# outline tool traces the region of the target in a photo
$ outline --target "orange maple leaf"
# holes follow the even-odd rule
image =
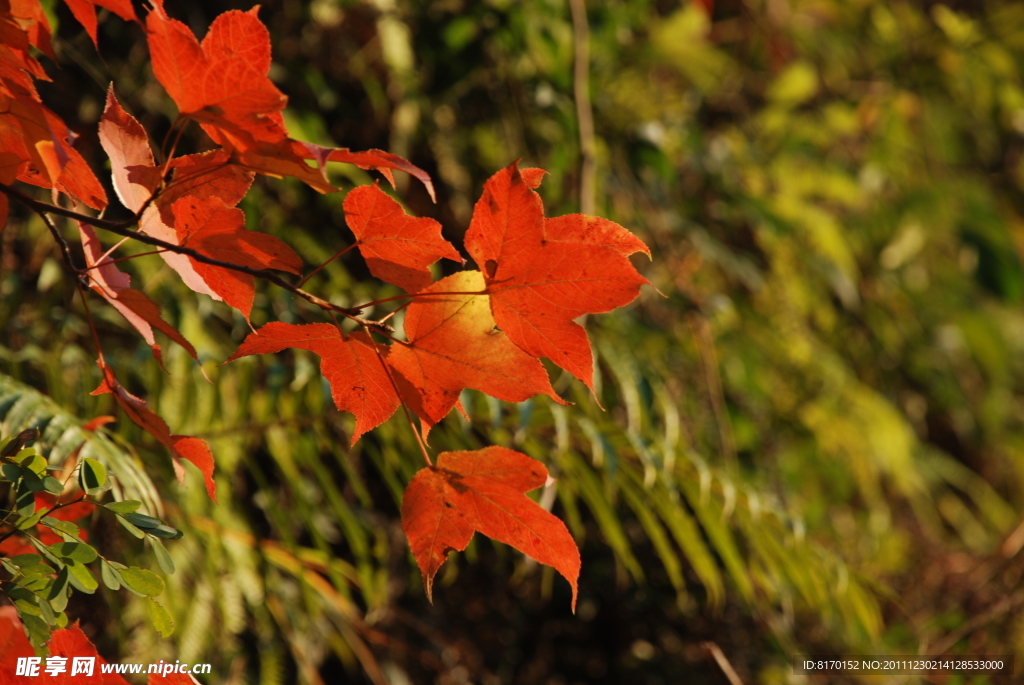
[[[512,546],[538,562],[551,566],[567,579],[572,589],[572,607],[575,611],[578,578],[581,564],[578,548],[563,522],[523,494],[548,482],[548,472],[542,463],[521,453],[497,445],[476,451],[444,452],[438,456],[436,465],[420,470],[409,483],[402,501],[402,526],[421,571],[427,596],[432,600],[432,586],[435,575],[451,550],[464,551],[475,531]]]
[[[453,408],[464,388],[472,388],[503,400],[517,402],[543,393],[560,403],[564,403],[553,390],[542,363],[521,350],[496,328],[489,309],[489,297],[482,292],[486,284],[479,271],[463,271],[438,281],[419,293],[419,297],[406,309],[405,331],[409,343],[397,343],[391,347],[388,357],[389,364],[411,388],[402,394],[406,404],[428,425],[436,424]]]
[[[258,5],[248,12],[230,11],[217,16],[200,44],[188,27],[166,15],[162,0],[156,0],[154,9],[146,18],[147,33],[155,75],[183,114],[198,121],[211,138],[231,154],[232,162],[262,174],[296,177],[322,193],[337,190],[326,179],[326,162],[331,161],[352,163],[363,168],[380,170],[393,183],[390,171],[396,169],[406,171],[424,183],[433,199],[434,193],[429,176],[422,170],[396,155],[377,150],[360,152],[323,147],[289,138],[281,113],[288,100],[267,77],[271,62],[271,49],[268,31],[257,17]]]
[[[399,408],[399,398],[385,368],[372,343],[364,334],[357,333],[344,338],[336,326],[325,324],[298,325],[272,322],[249,335],[238,349],[224,363],[249,355],[275,353],[287,348],[307,349],[321,357],[321,372],[330,384],[334,401],[339,410],[352,413],[356,418],[356,427],[350,443],[355,443],[362,434],[386,421]]]
[[[160,183],[159,171],[154,168],[154,159],[145,130],[137,120],[125,111],[117,100],[112,85],[108,88],[106,104],[99,125],[99,139],[102,147],[111,161],[111,171],[114,190],[123,205],[134,213],[139,211]],[[150,174],[131,173],[132,168],[150,168]]]
[[[96,10],[97,6],[107,9],[114,13],[126,21],[138,21],[130,0],[65,0],[65,3],[90,37],[95,46],[98,47],[97,33],[98,23]]]
[[[440,224],[432,219],[407,216],[399,203],[390,197],[375,184],[371,186],[360,186],[349,192],[343,203],[347,224],[357,239],[359,249],[373,275],[412,293],[430,284],[433,278],[428,267],[443,257],[460,263],[464,261],[456,249],[442,237]]]
[[[585,314],[606,312],[633,301],[647,280],[638,273],[627,257],[638,250],[649,254],[645,245],[622,227],[609,221],[579,214],[545,220],[541,198],[531,187],[537,185],[543,172],[519,170],[515,162],[486,181],[483,195],[477,203],[465,241],[467,250],[485,274],[492,311],[498,327],[525,352],[536,357],[546,357],[593,388],[593,360],[587,333],[574,319]]]
[[[103,373],[103,379],[99,387],[90,394],[97,395],[111,393],[119,405],[132,422],[139,426],[167,448],[171,452],[173,465],[179,482],[183,482],[185,472],[181,460],[191,461],[203,475],[207,492],[211,499],[216,502],[215,482],[213,478],[214,462],[211,452],[206,442],[199,438],[171,434],[167,423],[159,416],[147,407],[145,401],[131,393],[119,383],[112,370],[101,357],[97,363]]]
[[[195,250],[207,257],[259,270],[274,269],[299,274],[302,267],[302,260],[291,248],[274,236],[246,229],[244,213],[239,209],[227,206],[220,198],[214,197],[203,199],[187,196],[176,201],[172,207],[178,244]],[[253,276],[228,268],[211,265],[189,257],[193,269],[213,291],[229,305],[239,310],[249,319],[255,294],[255,281]]]
[[[101,296],[129,321],[151,347],[154,355],[163,368],[162,350],[156,342],[153,328],[155,327],[184,348],[192,358],[198,361],[196,350],[177,330],[162,318],[159,307],[143,292],[130,287],[130,277],[119,270],[113,262],[105,255],[93,228],[81,222],[78,222],[86,263],[89,268],[89,284],[92,290]]]

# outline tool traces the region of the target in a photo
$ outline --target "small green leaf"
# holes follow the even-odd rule
[[[58,556],[54,555],[48,547],[40,541],[34,538],[30,538],[30,541],[33,545],[48,562],[54,565],[59,569],[63,568],[64,564]]]
[[[32,576],[34,577],[23,579],[21,582],[22,586],[34,593],[39,594],[48,587],[52,583],[52,579],[48,576]]]
[[[56,617],[50,604],[47,600],[42,597],[37,596],[37,603],[41,612],[41,617],[45,620],[48,625],[53,626],[56,622]]]
[[[80,534],[80,528],[72,522],[66,521],[61,521],[47,517],[42,522],[49,522],[51,527],[64,534],[77,538]]]
[[[64,613],[62,608],[61,613],[57,614],[56,621],[56,626],[58,629],[65,628],[68,623],[68,616]]]
[[[18,567],[12,564],[6,559],[0,559],[0,563],[12,576],[17,575],[19,571]]]
[[[183,532],[179,530],[163,524],[161,525],[146,531],[153,536],[165,539],[179,539],[183,537]]]
[[[127,514],[135,512],[141,505],[141,501],[129,500],[123,500],[125,501],[111,502],[104,505],[104,506],[111,511],[118,514]]]
[[[26,470],[30,471],[38,477],[41,478],[45,475],[47,463],[43,457],[36,453],[33,448],[28,448],[20,453],[16,458],[19,462],[21,467]]]
[[[36,525],[42,517],[45,511],[40,511],[28,516],[23,516],[18,519],[15,526],[20,530],[26,530]]]
[[[163,591],[165,586],[164,581],[156,574],[148,570],[133,566],[120,571],[121,582],[129,589],[141,595],[156,596],[160,595]]]
[[[35,600],[34,594],[30,599],[20,599],[15,601],[15,605],[17,608],[19,614],[26,614],[34,616],[42,616],[42,613],[38,605]]]
[[[145,537],[145,533],[139,528],[126,520],[123,517],[119,516],[117,518],[118,522],[137,538],[141,539]]]
[[[24,469],[21,484],[24,489],[33,493],[45,491],[45,485],[42,478],[32,471],[27,469]]]
[[[25,516],[33,514],[36,508],[34,491],[26,484],[26,478],[23,478],[18,485],[17,496],[15,507],[20,515]]]
[[[120,590],[121,584],[118,571],[111,566],[106,560],[100,559],[101,577],[105,586],[111,590]]]
[[[153,626],[165,639],[173,633],[175,625],[166,609],[150,598],[150,615]]]
[[[98,582],[90,571],[87,566],[77,561],[71,560],[66,561],[70,583],[77,589],[88,594],[93,594],[98,587]]]
[[[47,588],[52,583],[52,579],[47,576],[32,576],[34,577],[24,579],[20,582],[23,586],[32,592],[38,594]]]
[[[92,495],[96,494],[106,489],[107,473],[105,466],[97,460],[85,457],[82,461],[79,477],[81,487],[87,494]]]
[[[47,475],[42,479],[42,483],[45,490],[51,494],[58,495],[63,492],[64,485],[54,477]]]
[[[33,597],[33,593],[26,588],[20,585],[9,585],[5,591],[9,598],[16,601],[20,599],[29,600]]]
[[[63,592],[62,594],[50,600],[50,605],[52,609],[58,613],[57,618],[59,627],[59,620],[62,612],[66,609],[68,602],[68,592]]]
[[[151,541],[158,564],[163,571],[167,574],[175,574],[175,564],[163,544],[159,539],[152,539]]]
[[[52,601],[62,596],[66,595],[67,586],[69,581],[69,573],[68,568],[66,565],[57,575],[47,597]]]
[[[35,564],[23,566],[19,569],[25,578],[30,578],[38,576],[48,576],[54,574],[54,569],[47,565],[39,563],[41,564]]]
[[[19,615],[31,641],[37,645],[41,645],[49,640],[51,632],[49,627],[44,620],[36,616],[31,615],[19,614]]]
[[[143,529],[148,529],[155,528],[163,524],[160,519],[146,515],[134,513],[124,514],[124,518],[136,526]]]
[[[94,548],[87,544],[76,542],[65,542],[49,546],[54,553],[63,558],[68,559],[86,564],[90,563],[96,559],[98,555]]]
[[[24,554],[17,555],[9,559],[9,561],[16,566],[28,566],[40,563],[42,559],[40,555],[31,553]]]
[[[21,467],[17,465],[4,463],[0,469],[0,474],[4,480],[16,481],[22,477],[23,471]]]

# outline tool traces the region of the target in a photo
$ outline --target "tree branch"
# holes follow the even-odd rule
[[[38,213],[54,214],[81,221],[96,227],[114,231],[125,230],[137,222],[137,218],[122,222],[113,222],[106,220],[92,217],[54,205],[41,202],[7,185],[0,183],[0,192],[18,201],[30,209]]]
[[[45,215],[55,214],[79,221],[152,246],[187,256],[199,262],[218,267],[228,269],[268,281],[308,301],[321,309],[338,312],[359,324],[380,328],[376,322],[359,317],[360,308],[346,308],[335,305],[287,281],[272,271],[264,269],[255,269],[246,266],[209,257],[194,249],[171,243],[129,228],[138,221],[138,217],[126,222],[114,222],[97,218],[38,201],[4,184],[0,184],[0,191],[43,216],[48,226],[52,226],[52,221]],[[63,250],[67,250],[67,244],[53,226],[51,229]],[[69,265],[77,274],[82,272],[69,261]],[[65,251],[66,259],[70,259],[70,252]]]
[[[77,268],[74,264],[69,245],[49,215],[43,212],[37,210],[39,215],[60,247],[65,263],[70,270],[77,275],[81,275],[83,271]]]

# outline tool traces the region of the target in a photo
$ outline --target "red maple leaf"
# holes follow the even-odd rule
[[[39,102],[36,94],[9,82],[5,88],[0,89],[0,150],[13,154],[23,163],[19,168],[17,179],[41,187],[57,189],[95,209],[103,209],[108,202],[102,186],[82,157],[71,145],[76,137],[59,117]]]
[[[158,305],[141,291],[130,288],[130,277],[119,270],[103,252],[102,247],[91,226],[78,222],[87,266],[90,268],[89,277],[91,289],[106,300],[131,323],[151,347],[154,355],[163,368],[161,348],[156,343],[153,328],[155,327],[183,347],[193,359],[198,360],[197,354],[193,346],[173,327],[162,319]]]
[[[156,0],[154,9],[145,19],[155,75],[183,114],[200,122],[205,131],[231,154],[233,162],[257,172],[273,176],[294,176],[323,193],[336,190],[326,179],[326,162],[331,161],[352,163],[363,168],[379,169],[393,183],[389,170],[396,169],[406,171],[423,182],[433,198],[433,188],[427,173],[396,155],[377,150],[360,152],[322,147],[289,138],[281,114],[288,100],[267,77],[271,62],[271,49],[268,30],[257,18],[258,6],[248,12],[230,11],[217,16],[200,44],[188,27],[166,15],[162,0]],[[306,162],[315,161],[315,168]]]
[[[175,202],[172,208],[178,244],[195,250],[207,257],[259,270],[274,269],[300,274],[303,262],[292,249],[274,236],[245,229],[245,214],[239,209],[227,206],[221,199],[214,197],[203,199],[187,196]],[[249,319],[255,292],[254,276],[227,268],[211,265],[189,257],[194,271],[224,302],[240,311]]]
[[[531,187],[538,185],[542,172],[531,170],[524,174],[514,163],[487,180],[481,199],[477,202],[465,242],[467,250],[485,274],[492,311],[498,327],[525,352],[536,357],[546,357],[593,388],[593,360],[587,333],[574,319],[585,314],[607,312],[634,300],[642,284],[648,283],[629,262],[628,255],[640,251],[650,254],[644,244],[619,225],[596,217],[573,215],[545,220],[541,198]]]
[[[30,50],[31,44],[29,33],[22,27],[30,21],[12,15],[10,6],[0,6],[0,89],[3,89],[5,83],[12,83],[29,92],[38,100],[38,95],[35,90],[34,79],[50,80],[40,63],[35,59]]]
[[[130,685],[122,676],[114,673],[104,673],[102,668],[107,662],[99,653],[93,644],[83,632],[77,620],[70,627],[56,630],[52,633],[51,638],[47,645],[50,656],[59,656],[67,659],[65,672],[54,675],[47,675],[43,669],[40,682],[55,685],[61,685],[74,683],[108,685]],[[72,665],[74,657],[95,657],[92,676],[81,673],[71,676]]]
[[[321,372],[331,386],[333,399],[339,410],[352,413],[356,418],[356,426],[351,442],[355,443],[362,434],[386,421],[399,408],[399,399],[382,361],[370,340],[362,334],[353,334],[344,339],[336,326],[325,324],[298,325],[272,322],[249,335],[238,349],[224,363],[249,355],[275,353],[287,348],[307,349],[321,357]]]
[[[67,660],[62,665],[63,671],[52,675],[46,671],[46,661],[43,657],[38,664],[38,673],[34,676],[17,675],[16,666],[19,658],[31,658],[37,656],[27,638],[15,607],[0,607],[0,685],[13,685],[26,682],[36,682],[42,685],[69,685],[75,683],[91,683],[95,685],[130,685],[120,674],[104,673],[102,667],[107,663],[75,621],[71,626],[53,631],[47,646],[48,655],[52,657],[63,657]],[[78,673],[71,675],[74,657],[94,658],[92,674]]]
[[[463,271],[443,279],[426,288],[406,310],[405,331],[409,343],[397,343],[391,347],[387,361],[411,388],[402,395],[409,407],[429,425],[438,423],[455,405],[462,390],[467,387],[479,390],[499,399],[516,402],[542,393],[564,404],[551,387],[546,371],[540,361],[523,352],[496,328],[491,314],[483,276],[479,271]]]
[[[154,167],[154,159],[145,130],[138,121],[124,110],[117,100],[111,83],[107,93],[107,100],[99,125],[99,140],[111,163],[113,187],[122,204],[133,212],[138,212],[160,184],[159,172]],[[130,170],[139,167],[153,170],[148,174],[132,174]]]
[[[512,546],[535,560],[553,567],[570,582],[573,594],[572,606],[575,611],[578,577],[581,563],[577,546],[563,522],[523,494],[548,482],[548,472],[542,463],[514,450],[493,446],[476,451],[445,452],[438,456],[436,465],[422,469],[413,478],[405,492],[402,505],[402,525],[422,573],[427,596],[431,599],[434,576],[452,550],[464,551],[475,531]]]
[[[15,606],[1,606],[0,611],[0,666],[0,685],[14,684],[23,680],[21,676],[16,676],[16,665],[19,658],[27,658],[36,657],[35,652],[27,637]]]
[[[127,21],[138,21],[130,0],[64,0],[72,13],[87,32],[95,46],[98,47],[97,32],[98,24],[96,10],[97,6],[107,9]]]
[[[184,468],[180,460],[190,460],[203,474],[207,492],[211,499],[216,502],[215,482],[213,478],[214,462],[211,451],[205,441],[199,438],[171,434],[167,423],[159,416],[147,407],[145,401],[129,392],[118,381],[110,368],[101,357],[97,363],[103,373],[103,379],[99,387],[91,395],[113,394],[116,401],[132,421],[152,436],[171,452],[172,460],[179,483],[184,481]]]
[[[51,29],[41,3],[37,0],[9,0],[10,15],[25,31],[31,44],[56,62],[56,57],[52,47],[51,38]]]
[[[228,207],[234,206],[248,193],[254,174],[230,163],[229,157],[223,149],[171,159],[169,166],[172,180],[144,212],[140,224],[140,231],[169,243],[179,244],[179,240],[173,206],[176,201],[186,197],[196,200],[218,198]],[[223,301],[222,297],[210,287],[196,271],[189,256],[172,251],[162,251],[159,256],[177,272],[187,286],[196,292],[208,295],[218,301]],[[127,181],[135,186],[154,187],[159,183],[159,169],[143,164],[128,167]]]
[[[359,249],[373,275],[412,293],[432,283],[432,276],[428,267],[442,257],[462,263],[462,258],[452,245],[442,237],[440,224],[432,219],[412,217],[405,214],[400,204],[390,197],[375,184],[371,186],[360,186],[349,192],[343,203],[347,223],[357,239]]]

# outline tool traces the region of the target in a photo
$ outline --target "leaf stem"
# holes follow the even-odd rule
[[[430,292],[419,292],[400,295],[373,301],[350,308],[355,311],[360,311],[363,309],[393,301],[404,299],[414,299],[418,297],[444,296],[453,295],[478,295],[489,294],[487,290],[480,291],[452,291]]]
[[[46,511],[40,518],[40,520],[45,517],[48,516],[57,510],[86,500],[85,495],[82,498],[69,502],[61,504],[56,504]],[[1,543],[13,535],[19,532],[25,532],[20,530],[16,527],[12,527],[12,529],[4,534],[0,535],[0,543]]]
[[[90,267],[88,267],[82,270],[84,273],[94,269],[113,264],[134,259],[139,257],[160,254],[168,251],[164,249],[159,249],[151,251],[123,257],[115,259],[111,259],[107,258]]]
[[[90,329],[98,355],[98,360],[103,361],[103,354],[100,339],[88,303],[84,288],[81,282],[76,279],[76,287],[84,308]]]
[[[343,255],[357,246],[359,243],[357,242],[345,248],[334,255],[318,266],[310,273],[301,280],[296,286],[300,287],[303,285],[311,278],[330,263]]]
[[[373,339],[368,326],[363,325],[363,330],[372,344],[374,351],[378,358],[398,398],[407,422],[415,437],[423,457],[428,467],[433,467],[433,463],[429,455],[429,453],[421,432],[416,426],[411,413],[407,405],[402,399],[402,394],[394,377],[391,369],[386,362],[377,344]]]

